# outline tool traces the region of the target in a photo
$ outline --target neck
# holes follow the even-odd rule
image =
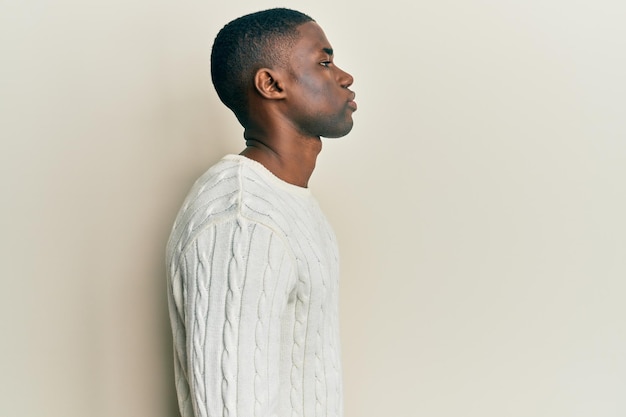
[[[320,138],[302,137],[292,137],[286,140],[281,140],[279,134],[272,139],[261,139],[252,136],[248,130],[243,134],[246,140],[246,147],[240,154],[260,163],[276,176],[284,181],[297,186],[307,188],[309,180],[315,167],[317,157],[320,152],[322,147],[322,143]]]

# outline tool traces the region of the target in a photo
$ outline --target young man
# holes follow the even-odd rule
[[[240,155],[227,155],[196,182],[178,214],[167,248],[169,306],[174,338],[176,383],[182,417],[337,417],[342,415],[342,394],[338,326],[338,257],[335,236],[307,186],[322,145],[320,137],[342,137],[352,129],[352,114],[356,109],[351,76],[334,65],[332,48],[321,28],[309,16],[289,9],[272,9],[240,17],[226,25],[215,38],[211,59],[213,83],[220,98],[235,114],[244,129],[246,147]]]

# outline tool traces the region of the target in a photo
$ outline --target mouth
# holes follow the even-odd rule
[[[356,94],[353,92],[347,103],[348,107],[354,111],[358,110],[357,109],[357,103],[355,102],[355,98]]]

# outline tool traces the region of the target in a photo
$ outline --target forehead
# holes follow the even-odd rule
[[[315,22],[308,22],[299,26],[298,29],[300,36],[298,40],[295,44],[292,50],[292,55],[298,55],[315,53],[317,52],[324,53],[324,49],[332,49],[331,45],[321,27]]]

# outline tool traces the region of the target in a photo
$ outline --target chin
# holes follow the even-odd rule
[[[353,126],[353,122],[351,121],[348,125],[344,126],[342,130],[337,130],[320,134],[320,137],[328,138],[329,139],[340,138],[346,136],[352,130]]]

